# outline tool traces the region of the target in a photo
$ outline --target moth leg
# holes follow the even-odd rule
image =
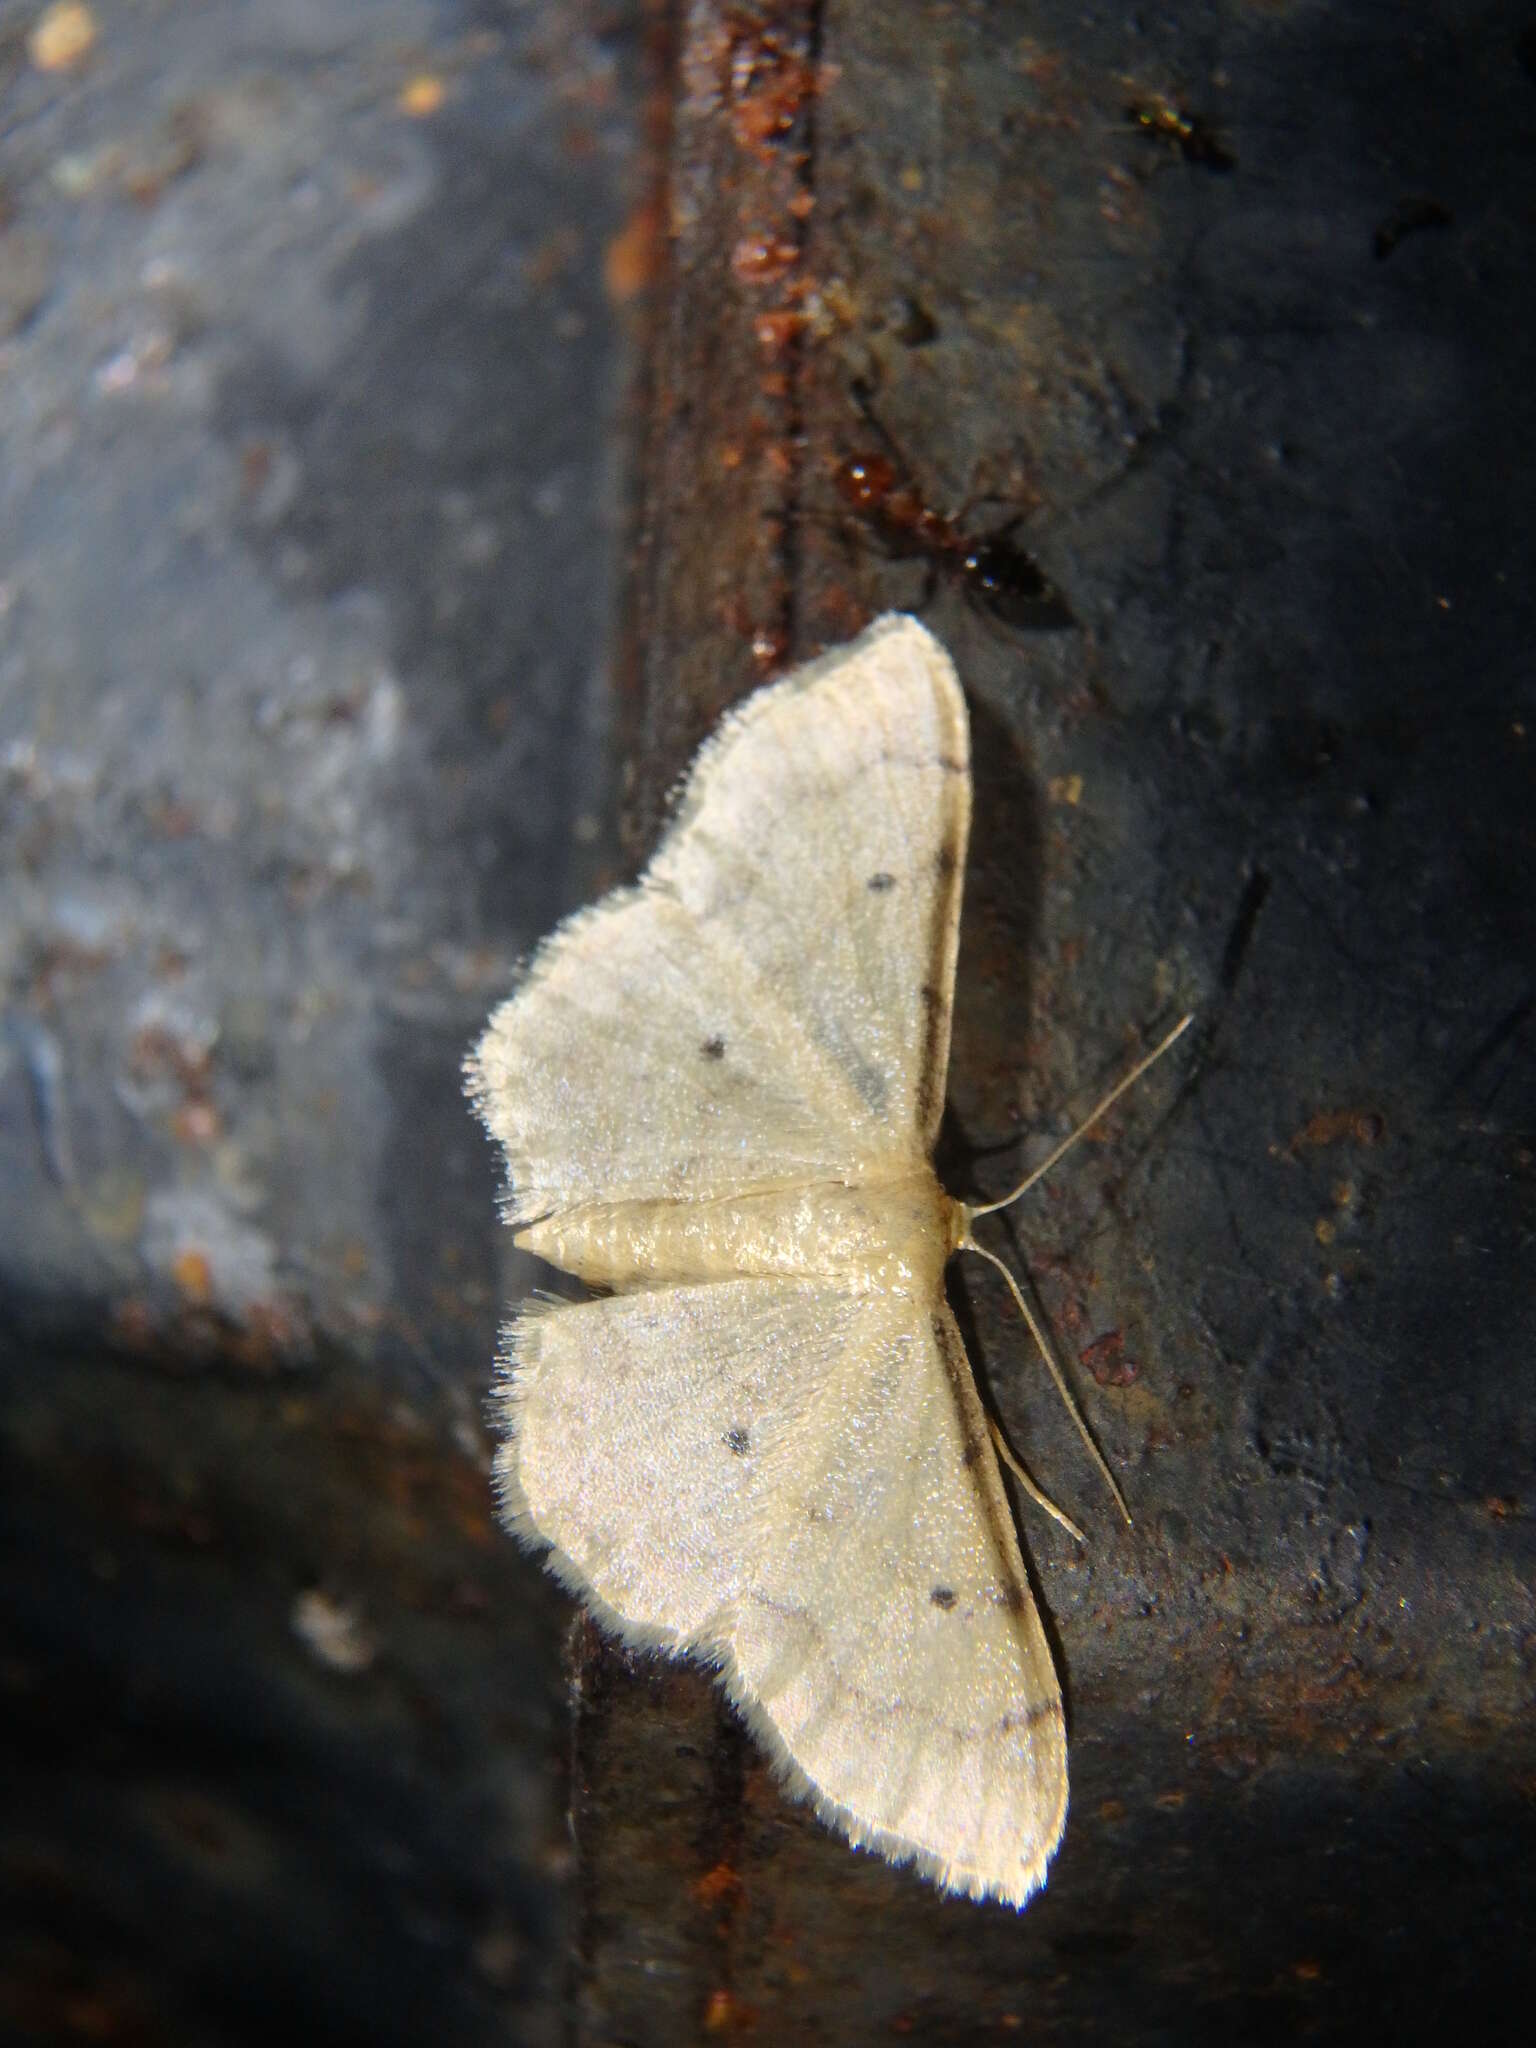
[[[996,1419],[988,1415],[988,1426],[999,1459],[1033,1501],[1079,1542],[1086,1543],[1087,1539],[1078,1525],[1039,1488],[1010,1448]]]

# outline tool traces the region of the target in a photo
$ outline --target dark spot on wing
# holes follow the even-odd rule
[[[931,1016],[942,1003],[941,992],[930,984],[924,984],[920,990],[920,997],[925,1009]]]
[[[965,760],[947,755],[939,755],[938,763],[942,769],[949,773],[959,774],[968,773],[968,764]]]
[[[713,1036],[703,1042],[700,1049],[703,1057],[713,1061],[718,1061],[724,1059],[725,1049],[725,1040],[719,1036]]]
[[[731,1452],[738,1456],[745,1456],[750,1448],[749,1432],[741,1426],[734,1426],[725,1432],[722,1441]]]
[[[1006,1734],[1020,1727],[1031,1729],[1052,1718],[1060,1718],[1060,1712],[1056,1702],[1048,1700],[1034,1703],[1021,1712],[1006,1712],[997,1725],[1000,1733]]]
[[[869,877],[866,885],[869,890],[876,893],[884,893],[896,888],[895,878],[889,872],[881,871]]]
[[[962,1463],[966,1469],[973,1469],[980,1461],[982,1454],[982,1445],[977,1441],[967,1441],[963,1452]]]
[[[993,1596],[995,1603],[1015,1615],[1022,1613],[1026,1606],[1026,1597],[1023,1587],[1015,1582],[996,1589]]]
[[[955,1606],[957,1597],[953,1590],[945,1586],[936,1586],[931,1590],[930,1597],[931,1604],[945,1611],[951,1610]]]
[[[958,857],[955,845],[945,842],[937,851],[934,857],[934,869],[940,877],[947,878],[953,874],[958,864]]]

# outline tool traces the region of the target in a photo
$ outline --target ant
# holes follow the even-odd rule
[[[962,525],[963,513],[951,518],[927,504],[868,407],[867,393],[856,389],[855,397],[869,425],[885,440],[889,452],[865,451],[842,458],[833,469],[832,483],[845,504],[865,522],[891,559],[924,561],[927,569],[922,603],[928,603],[940,576],[948,575],[974,607],[1015,630],[1058,630],[1077,623],[1061,592],[1014,537],[1025,519],[1020,513],[992,532],[975,535]]]
[[[1177,148],[1188,162],[1202,165],[1214,172],[1225,173],[1235,168],[1236,160],[1201,116],[1184,113],[1161,95],[1134,99],[1125,109],[1126,119],[1145,133],[1161,137]]]
[[[833,484],[846,504],[863,519],[892,559],[924,559],[928,570],[923,600],[926,604],[941,573],[951,575],[969,602],[1016,630],[1051,630],[1076,624],[1063,595],[1013,537],[1023,520],[1022,513],[991,533],[971,536],[957,521],[931,508],[888,456],[868,451],[841,460],[833,471]]]

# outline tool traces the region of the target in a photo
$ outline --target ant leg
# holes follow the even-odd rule
[[[1011,542],[1020,529],[1026,524],[1028,515],[1021,511],[1016,511],[1006,521],[988,533],[987,538],[992,543]]]
[[[850,396],[864,426],[874,438],[883,453],[905,477],[910,475],[910,466],[903,452],[877,412],[874,401],[881,381],[876,373],[868,377],[862,375],[854,378],[850,386]]]

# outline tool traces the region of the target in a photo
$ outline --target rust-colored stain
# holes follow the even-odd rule
[[[195,1249],[185,1249],[177,1255],[172,1264],[172,1278],[179,1291],[190,1303],[204,1304],[211,1300],[213,1292],[213,1278],[210,1263],[205,1253]]]
[[[190,1092],[199,1092],[207,1086],[210,1067],[210,1049],[201,1041],[180,1037],[164,1024],[154,1023],[141,1027],[130,1042],[128,1057],[129,1072],[139,1082],[169,1078]]]
[[[754,232],[738,239],[731,252],[730,267],[737,282],[748,287],[767,287],[781,282],[797,265],[800,254],[798,240],[781,234]]]
[[[308,1359],[315,1350],[315,1332],[306,1311],[295,1298],[282,1296],[242,1305],[237,1317],[219,1308],[213,1300],[214,1278],[206,1252],[189,1246],[174,1259],[170,1274],[181,1295],[177,1302],[154,1301],[142,1295],[126,1295],[114,1303],[109,1319],[109,1344],[123,1355],[156,1361],[181,1373],[216,1363],[237,1366],[260,1378]]]
[[[446,86],[442,78],[433,73],[423,72],[414,75],[403,84],[397,96],[396,105],[399,112],[410,119],[425,119],[441,110],[447,98]]]
[[[421,1534],[431,1522],[446,1520],[465,1542],[480,1550],[490,1550],[499,1540],[484,1471],[472,1459],[445,1459],[439,1441],[413,1417],[391,1417],[349,1406],[335,1412],[323,1423],[340,1439],[372,1457],[371,1483],[413,1536]]]
[[[1080,1350],[1078,1354],[1080,1363],[1089,1371],[1100,1386],[1129,1386],[1139,1377],[1139,1366],[1126,1356],[1123,1333],[1116,1330],[1104,1334]]]
[[[108,1339],[116,1349],[129,1354],[147,1353],[155,1343],[156,1324],[151,1304],[140,1295],[122,1298],[112,1306]]]
[[[526,257],[522,266],[524,277],[532,288],[542,291],[569,274],[584,261],[584,240],[575,227],[566,224],[545,235]]]
[[[710,1993],[705,2005],[702,2020],[704,2032],[711,2034],[746,2033],[755,2027],[757,2016],[755,2008],[738,1999],[728,1988],[718,1987]]]
[[[306,1313],[293,1298],[276,1297],[245,1305],[239,1322],[230,1329],[224,1348],[227,1357],[256,1374],[269,1375],[312,1350],[315,1336]]]
[[[736,1902],[745,1888],[740,1874],[730,1863],[718,1862],[691,1886],[692,1897],[702,1906],[710,1907],[725,1901]]]
[[[1371,1148],[1384,1142],[1386,1135],[1386,1120],[1379,1112],[1358,1107],[1316,1112],[1293,1136],[1283,1148],[1271,1148],[1282,1156],[1296,1158],[1303,1150],[1330,1146],[1342,1142],[1349,1142]]]
[[[754,333],[761,351],[770,364],[790,351],[804,331],[806,316],[801,310],[791,306],[784,306],[759,313],[754,322]],[[776,397],[784,394],[769,381],[765,390],[765,396]],[[769,380],[782,373],[769,368],[764,371],[764,379]],[[760,380],[760,388],[764,388],[764,380]]]
[[[27,39],[28,53],[35,68],[45,72],[64,72],[78,67],[94,46],[100,32],[93,9],[77,0],[56,0],[56,4],[48,6],[37,19]]]
[[[622,307],[630,304],[656,281],[662,262],[660,209],[654,199],[647,199],[633,209],[624,225],[610,240],[604,253],[603,282],[610,303]]]
[[[157,205],[167,188],[201,165],[208,150],[208,116],[195,102],[174,107],[162,123],[122,163],[119,175],[123,192],[137,205],[146,209]]]
[[[819,90],[817,70],[808,53],[809,17],[777,22],[749,7],[727,10],[714,37],[698,52],[702,70],[708,65],[742,174],[736,186],[736,231],[728,253],[731,280],[744,297],[759,358],[757,389],[768,416],[754,422],[746,443],[732,442],[724,467],[753,468],[769,505],[788,503],[799,464],[796,387],[806,332],[810,281],[805,273],[805,225],[816,203],[811,187],[808,111]],[[722,599],[721,620],[748,642],[759,676],[777,672],[790,657],[787,572],[766,616],[761,595],[750,604]],[[783,522],[769,515],[760,534],[765,554],[778,559],[785,554]]]
[[[754,11],[744,7],[726,16],[727,49],[726,54],[727,95],[732,133],[738,148],[770,161],[773,150],[793,134],[807,105],[820,88],[816,69],[794,40]]]
[[[144,804],[143,815],[147,830],[161,840],[175,842],[196,836],[202,828],[202,820],[197,810],[186,802],[164,795],[155,795]]]
[[[249,438],[241,444],[239,466],[242,493],[250,497],[257,497],[269,481],[274,470],[275,452],[270,441],[257,438]]]
[[[213,1105],[205,1100],[195,1099],[180,1106],[174,1113],[172,1119],[172,1131],[178,1142],[189,1147],[206,1148],[215,1143],[222,1134],[222,1121]]]
[[[32,975],[32,992],[39,1012],[55,1012],[81,982],[98,973],[112,958],[109,948],[96,947],[68,939],[51,939],[39,946],[34,956]]]

